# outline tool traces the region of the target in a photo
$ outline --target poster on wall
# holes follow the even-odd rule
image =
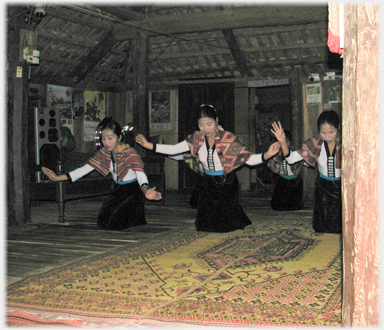
[[[84,115],[84,91],[82,90],[77,90],[72,92],[72,102],[74,119],[82,119]]]
[[[155,91],[150,93],[150,103],[149,101],[150,107],[149,112],[150,129],[151,131],[168,130],[172,129],[171,121],[170,96],[170,90],[166,91]]]
[[[306,94],[307,104],[309,105],[313,105],[320,104],[321,102],[321,84],[319,83],[317,84],[310,84],[306,85]]]
[[[89,91],[84,91],[84,138],[83,136],[84,141],[94,141],[95,137],[95,130],[100,121],[105,117],[105,93],[101,92]]]
[[[29,99],[36,100],[41,100],[43,97],[44,91],[44,87],[41,85],[33,84],[29,84],[29,90],[28,95]]]
[[[72,97],[71,88],[62,86],[51,85],[47,85],[47,107],[60,109],[61,115],[61,126],[69,128],[73,133],[73,117],[74,119],[72,108]]]

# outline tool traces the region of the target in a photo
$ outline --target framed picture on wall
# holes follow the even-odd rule
[[[321,84],[319,83],[315,83],[317,84],[307,84],[306,87],[306,94],[307,104],[310,105],[320,104],[321,102]]]
[[[72,91],[70,87],[51,85],[47,85],[47,107],[60,109],[61,115],[61,125],[64,127],[68,127],[73,133],[73,118],[74,118],[73,114],[72,103]]]
[[[163,91],[154,91],[150,92],[149,97],[149,122],[151,131],[170,130],[172,129],[171,120],[171,98],[170,94],[171,94],[169,90],[165,90]]]
[[[84,134],[83,137],[83,141],[94,141],[95,137],[95,130],[100,121],[105,117],[106,109],[105,111],[106,106],[105,93],[96,91],[84,91],[84,121],[83,130]]]

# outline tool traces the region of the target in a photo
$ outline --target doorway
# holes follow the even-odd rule
[[[254,132],[255,149],[256,153],[261,153],[266,151],[271,143],[275,141],[273,135],[270,130],[274,121],[280,121],[283,127],[291,132],[292,122],[292,112],[290,86],[288,85],[282,85],[280,86],[273,86],[258,88],[254,88],[254,91],[251,91],[250,95],[255,95],[255,108],[256,126]],[[270,191],[274,184],[274,174],[265,166],[259,166],[257,169],[257,174],[256,187],[251,186],[251,190],[262,191]]]

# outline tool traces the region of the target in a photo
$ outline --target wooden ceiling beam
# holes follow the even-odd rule
[[[163,34],[166,35],[174,35],[190,33],[199,33],[211,31],[257,27],[275,26],[299,24],[307,24],[319,22],[326,22],[328,19],[328,5],[323,5],[301,6],[299,11],[296,6],[289,6],[256,5],[248,7],[221,11],[212,11],[179,15],[172,15],[147,18],[139,22],[124,22],[124,24],[133,28],[143,30],[147,33],[149,37]],[[114,36],[117,40],[126,40],[134,37],[134,32],[124,27],[115,29]]]
[[[242,51],[238,42],[231,29],[226,29],[222,31],[225,39],[227,43],[234,60],[239,71],[243,77],[248,76],[248,77],[252,77],[253,76],[252,71],[248,69],[247,65],[247,61]]]
[[[210,74],[215,75],[220,74],[224,74],[225,72],[234,71],[237,69],[233,67],[208,68],[196,69],[174,72],[159,73],[155,74],[150,74],[148,79],[156,81],[158,80],[170,78],[176,79],[187,79],[184,77],[191,76],[197,76],[202,75],[206,76]],[[295,66],[312,65],[316,65],[325,64],[327,60],[325,56],[314,59],[300,60],[289,60],[275,61],[272,63],[262,63],[250,66],[250,69],[264,69],[281,68],[289,66],[293,67]]]
[[[94,42],[91,42],[87,40],[81,40],[81,41],[71,38],[64,36],[57,36],[44,30],[39,30],[38,32],[38,36],[41,37],[52,40],[58,40],[58,39],[71,46],[80,48],[85,49],[90,49],[95,47],[95,46]],[[125,58],[125,56],[126,52],[116,49],[111,49],[110,48],[109,53],[120,57]],[[42,54],[40,57],[41,58]]]
[[[53,4],[47,6],[47,13],[46,15],[50,16],[77,24],[95,29],[102,30],[103,28],[98,21],[90,19],[85,19],[71,14],[72,12],[61,10],[62,6],[54,5]],[[39,31],[39,25],[36,30]]]
[[[125,20],[130,20],[139,21],[143,20],[148,17],[144,14],[136,11],[128,10],[125,6],[121,5],[113,5],[113,4],[106,6],[107,5],[100,6],[96,4],[95,7],[99,8],[104,11],[113,15],[120,19]]]
[[[286,32],[304,31],[307,30],[311,31],[314,30],[322,31],[327,39],[328,33],[328,22],[321,22],[317,23],[302,24],[289,26],[263,27],[256,27],[240,30],[236,28],[236,35],[239,37],[254,37],[260,35],[276,34]],[[187,42],[189,41],[202,40],[206,39],[208,36],[201,33],[192,33],[183,35],[180,39]],[[173,39],[175,36],[168,36],[151,36],[152,42],[159,42],[163,38],[163,42],[167,42],[167,39]],[[208,31],[204,33],[209,33],[209,38],[216,38],[221,36],[222,32],[220,31]]]
[[[107,55],[116,43],[116,41],[113,36],[113,31],[109,31],[106,35],[102,41],[92,49],[89,53],[69,76],[69,77],[73,78],[77,83],[84,79],[89,72],[102,60],[105,55]]]
[[[129,49],[127,50],[122,73],[120,80],[120,83],[119,90],[122,91],[128,86],[130,82],[128,78],[130,73],[132,73],[132,78],[133,76],[133,46],[132,46],[134,42],[130,41],[129,45]]]
[[[38,36],[45,37],[43,38],[64,42],[64,43],[73,47],[78,47],[83,49],[86,48],[92,48],[96,45],[88,40],[82,40],[80,41],[71,37],[59,35],[54,34],[56,33],[49,32],[45,30],[39,30],[38,32]]]
[[[154,54],[149,57],[149,61],[170,59],[171,58],[178,58],[201,57],[210,56],[225,55],[230,54],[230,49],[219,49],[216,51],[192,52],[169,53],[165,54],[157,55],[159,54]],[[246,48],[242,50],[243,54],[259,52],[264,52],[268,51],[272,52],[276,51],[287,50],[303,49],[312,48],[321,48],[325,51],[329,50],[328,49],[326,43],[316,43],[314,44],[304,44],[299,46],[295,45],[280,46],[272,47],[258,47]]]

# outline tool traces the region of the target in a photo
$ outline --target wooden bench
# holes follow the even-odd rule
[[[60,182],[54,182],[50,181],[37,183],[32,181],[30,184],[30,201],[56,201],[58,204],[59,212],[58,221],[61,223],[65,222],[65,202],[69,200],[108,195],[110,192],[113,181],[111,175],[104,177],[94,171],[88,175],[72,183],[64,181]],[[143,157],[146,173],[151,187],[156,186],[156,190],[162,193],[162,200],[158,202],[164,205],[165,189],[165,173],[164,168],[165,158],[160,156],[151,156],[149,157]],[[64,173],[64,165],[59,161],[57,165],[57,174]]]

